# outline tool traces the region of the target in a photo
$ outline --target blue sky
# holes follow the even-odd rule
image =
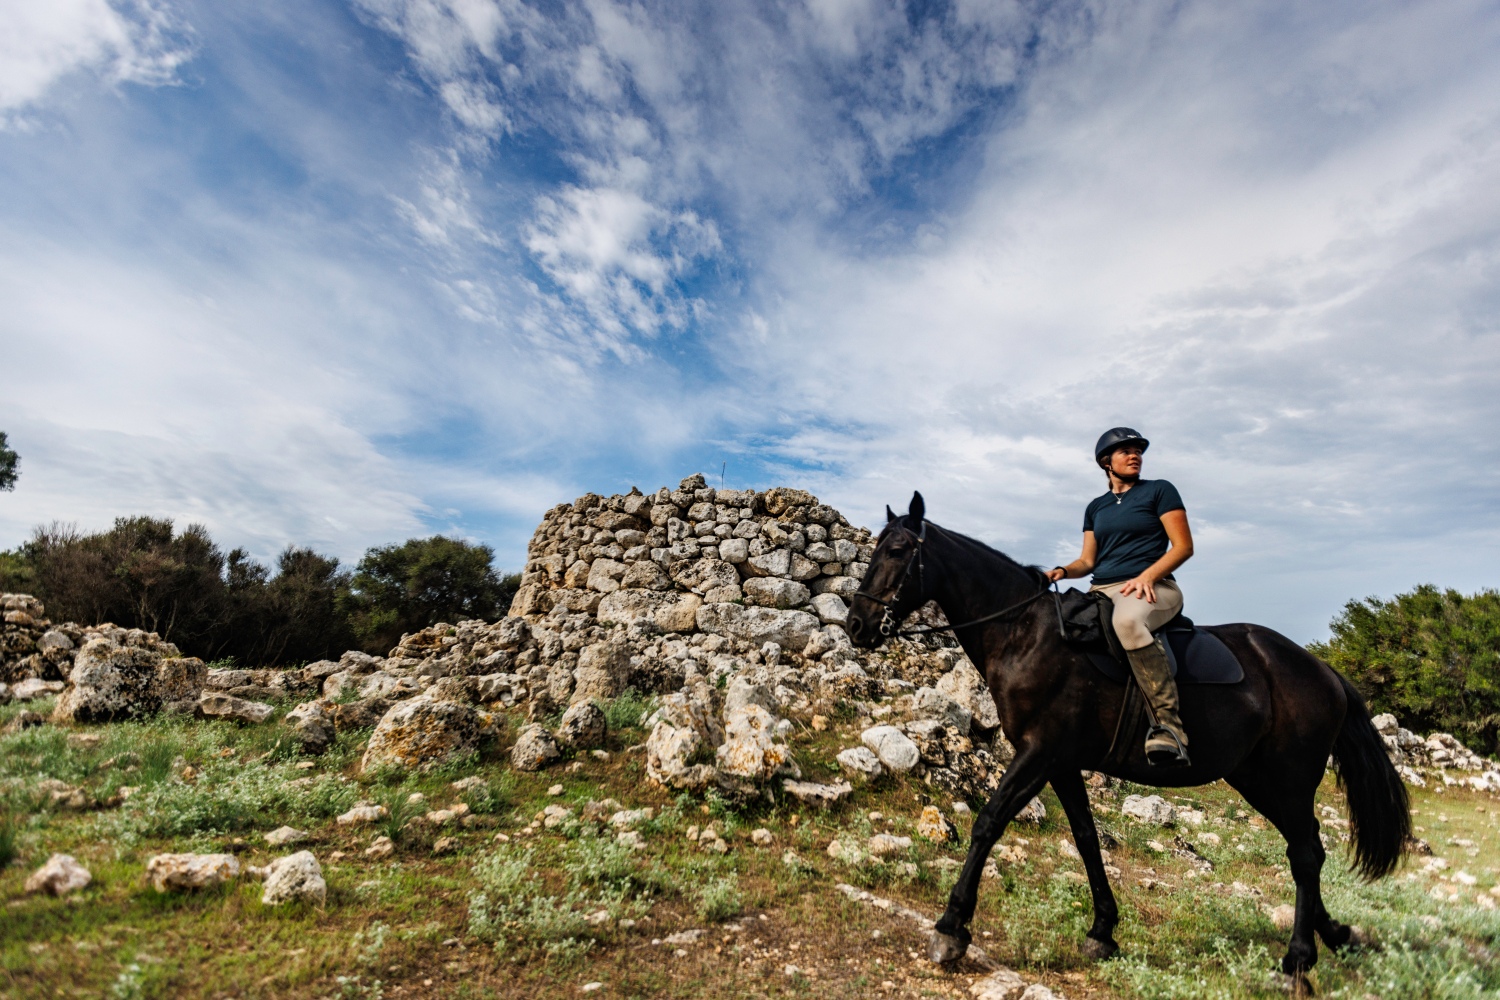
[[[1190,507],[1199,553],[1182,575],[1190,613],[1204,621],[1259,620],[1303,641],[1319,637],[1345,600],[1431,581],[1468,590],[1497,585],[1500,336],[1500,11],[1494,3],[883,3],[837,0],[757,4],[384,0],[192,3],[149,0],[18,0],[0,8],[0,424],[24,459],[19,489],[0,496],[0,547],[55,519],[95,529],[131,512],[194,520],[266,560],[292,542],[355,560],[366,547],[438,530],[488,542],[514,568],[543,509],[582,493],[653,487],[726,464],[730,486],[804,485],[865,524],[921,488],[933,519],[1044,565],[1076,555],[1082,506],[1103,487],[1088,452],[1103,428],[1127,422],[1153,438],[1146,472],[1176,481]]]

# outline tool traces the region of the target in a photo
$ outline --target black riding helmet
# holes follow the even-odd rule
[[[1124,427],[1115,427],[1105,432],[1098,440],[1095,450],[1096,462],[1103,468],[1107,456],[1116,449],[1127,444],[1138,444],[1144,452],[1149,446],[1149,441],[1132,428]]]

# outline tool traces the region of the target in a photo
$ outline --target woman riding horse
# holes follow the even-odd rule
[[[1115,427],[1103,434],[1095,446],[1096,463],[1107,472],[1109,491],[1089,502],[1084,515],[1082,553],[1078,559],[1047,572],[1051,582],[1093,573],[1091,591],[1102,593],[1113,601],[1113,626],[1155,722],[1145,740],[1146,759],[1157,766],[1189,766],[1188,739],[1179,714],[1179,697],[1161,641],[1151,633],[1173,619],[1183,608],[1183,596],[1172,575],[1194,552],[1185,508],[1176,488],[1166,480],[1141,479],[1142,457],[1150,442],[1131,428]]]

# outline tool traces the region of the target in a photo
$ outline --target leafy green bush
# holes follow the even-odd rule
[[[403,633],[416,631],[441,621],[499,617],[507,609],[520,578],[500,576],[493,567],[493,549],[440,535],[367,550],[358,567],[345,600],[350,622],[365,649],[382,654],[397,643]]]
[[[1470,596],[1424,584],[1387,601],[1373,597],[1347,603],[1342,614],[1331,623],[1332,638],[1326,643],[1314,643],[1308,648],[1352,680],[1369,701],[1373,711],[1394,713],[1403,726],[1418,732],[1447,731],[1486,754],[1500,749],[1500,592],[1490,589]]]

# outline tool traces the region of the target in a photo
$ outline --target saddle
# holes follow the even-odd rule
[[[1116,637],[1112,622],[1113,603],[1101,593],[1071,589],[1055,596],[1062,635],[1065,641],[1081,648],[1098,671],[1113,681],[1123,683],[1132,678],[1126,656]],[[1244,680],[1243,668],[1228,647],[1211,632],[1197,627],[1189,618],[1180,613],[1152,634],[1162,639],[1172,676],[1181,684],[1234,684]]]
[[[1107,772],[1125,766],[1136,753],[1151,723],[1149,712],[1112,625],[1113,603],[1102,593],[1071,590],[1055,596],[1063,640],[1081,648],[1097,671],[1124,686],[1124,694],[1113,738],[1099,766]],[[1180,613],[1152,634],[1161,640],[1172,674],[1179,684],[1235,684],[1244,679],[1243,668],[1226,645],[1212,633],[1199,628]]]

